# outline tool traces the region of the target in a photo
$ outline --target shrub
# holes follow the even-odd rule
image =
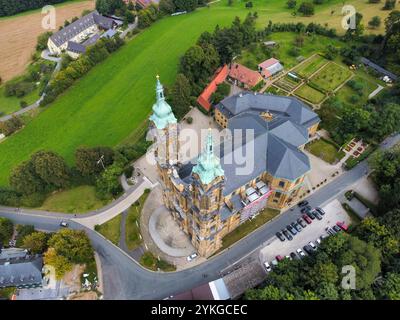
[[[192,124],[193,122],[193,118],[192,117],[188,117],[187,116],[186,121],[188,124]]]
[[[28,105],[26,101],[20,101],[20,107],[22,108],[26,108]]]

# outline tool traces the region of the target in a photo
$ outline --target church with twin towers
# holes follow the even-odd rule
[[[196,159],[184,163],[180,156],[180,127],[170,105],[166,101],[162,84],[157,75],[156,88],[156,101],[152,108],[153,112],[150,118],[150,127],[155,144],[154,153],[163,194],[163,202],[179,226],[189,237],[193,245],[201,256],[208,257],[223,247],[223,237],[250,218],[255,216],[267,207],[282,210],[297,202],[300,194],[304,191],[305,177],[311,169],[309,158],[303,151],[305,145],[316,133],[320,120],[317,114],[302,102],[294,97],[280,96],[250,92],[244,92],[225,98],[214,108],[214,119],[220,128],[231,131],[240,130],[253,130],[252,140],[233,141],[231,150],[214,145],[212,131],[209,130],[204,147]],[[254,152],[244,155],[251,158],[253,164],[246,174],[239,174],[238,166],[232,158],[236,148],[245,149],[247,143],[252,143]]]

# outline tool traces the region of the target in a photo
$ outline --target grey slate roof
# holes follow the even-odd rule
[[[386,76],[387,76],[393,80],[397,81],[398,77],[398,76],[387,70],[374,63],[368,59],[364,57],[362,57],[361,60],[362,63],[372,68],[378,72]]]
[[[41,269],[42,271],[43,262],[42,257],[35,257],[28,260],[17,260],[5,263],[0,265],[0,287],[9,287],[14,286],[18,287],[25,286],[36,286],[41,285],[42,281],[42,276]]]
[[[249,140],[235,138],[233,134],[232,149],[227,149],[223,144],[216,148],[221,160],[221,164],[225,174],[225,182],[224,195],[228,195],[238,188],[244,185],[266,171],[275,177],[294,181],[310,170],[310,163],[308,157],[298,148],[308,142],[308,127],[320,121],[319,117],[305,105],[296,99],[279,96],[245,93],[242,97],[238,95],[227,98],[220,103],[231,116],[228,122],[228,128],[233,133],[235,129],[241,129],[244,136],[246,129],[254,129],[254,137]],[[239,154],[243,155],[251,166],[251,171],[244,174],[238,174],[238,169],[245,166],[226,159],[235,159],[234,150],[240,150]],[[275,116],[272,120],[266,121],[259,116],[260,112],[267,110]],[[254,147],[254,154],[247,154],[245,143],[251,143]]]
[[[61,30],[52,35],[50,38],[54,43],[55,45],[59,47],[65,43],[72,39],[80,33],[94,25],[97,25],[102,28],[107,30],[113,27],[114,21],[113,19],[102,16],[96,11],[94,11],[65,27]]]
[[[312,111],[302,102],[294,97],[279,96],[268,94],[256,94],[252,92],[245,92],[241,94],[228,97],[220,102],[216,107],[219,110],[228,117],[228,119],[243,112],[248,111],[258,112],[269,111],[275,114],[279,114],[280,116],[290,118],[294,123],[308,127],[320,121],[318,115]]]
[[[78,53],[85,53],[86,49],[86,47],[82,44],[71,41],[68,42],[67,51]]]

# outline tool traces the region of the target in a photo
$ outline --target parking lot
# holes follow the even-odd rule
[[[335,200],[321,208],[326,212],[322,220],[313,219],[311,224],[309,224],[293,237],[293,240],[289,241],[287,239],[283,242],[279,240],[276,236],[268,240],[267,244],[259,252],[259,258],[261,263],[266,261],[270,263],[277,255],[286,256],[300,248],[304,251],[303,247],[311,241],[313,242],[322,235],[328,235],[324,228],[331,227],[339,221],[343,222],[344,221],[346,225],[350,225],[350,218],[342,207],[338,200]],[[294,218],[293,222],[297,220]]]

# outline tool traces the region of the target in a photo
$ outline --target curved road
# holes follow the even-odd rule
[[[70,222],[70,227],[76,229],[82,229],[86,231],[101,259],[105,299],[161,299],[187,290],[220,277],[220,272],[233,264],[251,252],[258,248],[269,239],[274,236],[276,232],[284,227],[296,217],[301,216],[297,207],[292,211],[288,210],[269,223],[263,226],[224,252],[193,268],[173,273],[161,273],[145,270],[121,250],[96,232],[78,223],[79,217]],[[307,198],[311,206],[321,206],[340,196],[368,172],[368,167],[365,160],[350,171],[346,172]],[[20,224],[31,224],[39,229],[54,231],[59,228],[60,218],[56,217],[33,215],[29,213],[4,210],[0,209],[0,216],[6,217]],[[386,149],[399,142],[400,135],[386,139],[381,148]]]

